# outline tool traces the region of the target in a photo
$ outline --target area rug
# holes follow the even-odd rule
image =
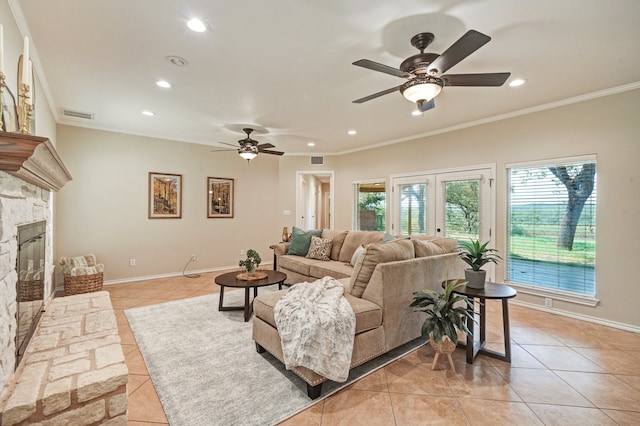
[[[251,336],[251,321],[244,323],[242,311],[218,311],[218,294],[204,296],[130,309],[125,312],[170,425],[178,426],[213,425],[273,425],[307,408],[321,399],[311,400],[306,395],[306,383],[295,374],[285,369],[284,365],[269,353],[258,354]],[[417,339],[352,370],[346,383],[324,382],[322,397],[327,396],[424,344],[424,339]],[[242,304],[244,291],[225,292],[225,305]]]

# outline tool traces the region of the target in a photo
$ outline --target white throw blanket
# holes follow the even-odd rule
[[[338,382],[346,381],[350,367],[355,331],[355,315],[349,303],[343,295],[344,289],[340,282],[330,277],[326,277],[311,283],[300,283],[290,287],[289,291],[277,302],[274,308],[275,320],[281,339],[286,369],[303,366],[331,380]]]

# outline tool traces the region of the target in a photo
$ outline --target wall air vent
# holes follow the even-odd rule
[[[322,156],[311,156],[310,159],[310,164],[315,165],[323,165],[324,163],[324,157]]]
[[[94,114],[85,112],[71,110],[69,109],[63,108],[62,111],[64,116],[68,117],[79,118],[89,120],[93,120],[94,118]]]

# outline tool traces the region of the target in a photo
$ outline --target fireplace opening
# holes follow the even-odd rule
[[[17,230],[18,244],[17,262],[16,269],[18,276],[16,287],[17,308],[16,315],[17,324],[16,337],[16,368],[17,368],[43,311],[44,303],[45,251],[46,247],[46,220],[19,226]]]

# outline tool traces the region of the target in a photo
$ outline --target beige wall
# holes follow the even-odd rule
[[[56,238],[54,250],[56,258],[93,252],[105,266],[105,281],[180,273],[193,252],[197,255],[197,262],[189,265],[189,271],[237,266],[241,249],[255,248],[266,263],[273,259],[268,245],[280,240],[281,228],[276,219],[276,205],[278,182],[278,159],[273,156],[261,155],[249,164],[232,152],[210,153],[212,147],[60,125],[58,129],[58,151],[74,179],[58,193],[55,212]],[[148,172],[183,174],[183,210],[181,219],[148,219]],[[235,178],[235,217],[230,219],[208,219],[206,214],[207,194],[207,177]],[[136,267],[130,267],[128,259],[136,259]]]
[[[352,222],[352,182],[356,180],[384,177],[400,173],[461,167],[473,165],[495,163],[497,171],[497,194],[495,242],[501,253],[505,250],[506,181],[505,164],[509,163],[590,154],[597,154],[598,176],[597,246],[597,296],[601,303],[594,308],[554,300],[554,308],[640,327],[640,310],[636,307],[640,296],[640,284],[631,271],[637,244],[640,239],[640,138],[640,122],[637,116],[640,103],[640,89],[502,121],[412,141],[345,155],[335,158],[325,167],[336,170],[335,217],[336,229],[350,229]],[[295,170],[308,169],[301,158],[283,157],[280,168],[280,200],[282,208],[296,207],[291,194],[294,190]],[[530,303],[543,304],[539,297],[520,295],[519,299]],[[496,270],[498,282],[504,279],[504,271],[502,263]],[[429,119],[428,112],[423,119]]]

